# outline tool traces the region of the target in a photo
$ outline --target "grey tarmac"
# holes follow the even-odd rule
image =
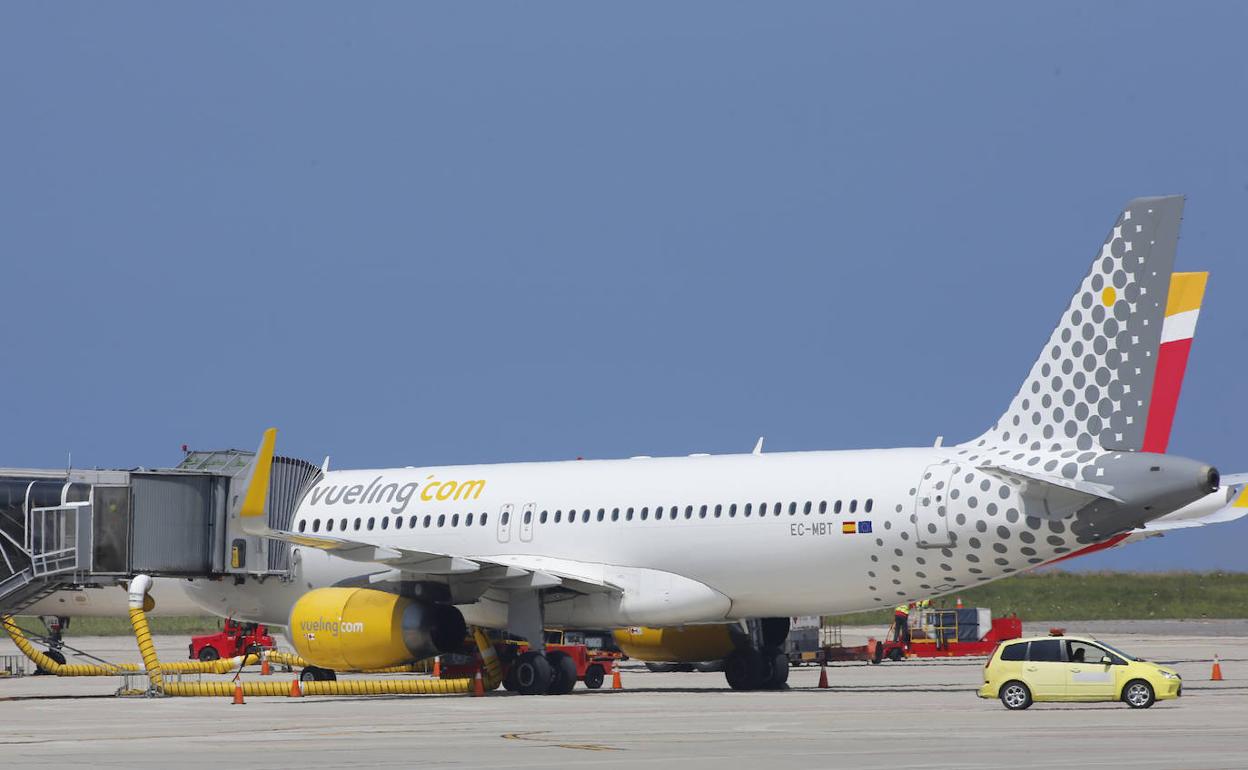
[[[651,673],[633,663],[625,667],[623,691],[578,689],[568,696],[524,697],[492,692],[489,697],[251,698],[241,707],[222,699],[114,698],[120,678],[61,679],[40,676],[0,680],[0,751],[6,765],[30,767],[326,768],[331,767],[663,767],[679,763],[682,767],[1041,768],[1055,767],[1248,768],[1248,638],[1233,632],[1236,621],[1150,625],[1117,624],[1118,633],[1095,633],[1127,651],[1175,666],[1184,677],[1184,697],[1139,713],[1120,704],[1040,705],[1016,714],[973,694],[981,681],[981,658],[830,666],[830,689],[817,690],[818,668],[794,668],[789,692],[733,693],[718,673]],[[115,661],[138,661],[132,640],[121,637],[80,639],[75,644]],[[172,660],[185,655],[185,638],[157,638],[162,657]],[[1213,654],[1220,654],[1226,682],[1209,682]],[[1085,630],[1079,623],[1045,623],[1038,626],[1065,626],[1072,635]],[[869,635],[870,629],[848,629],[846,638]],[[5,640],[0,656],[15,652]]]

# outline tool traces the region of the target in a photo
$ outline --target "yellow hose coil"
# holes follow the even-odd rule
[[[145,613],[141,607],[131,607],[129,614],[137,642],[152,688],[169,696],[230,696],[238,685],[245,696],[289,696],[289,686],[280,681],[204,682],[164,682],[162,665],[156,655]],[[442,694],[465,694],[473,691],[473,679],[422,679],[323,681],[301,682],[301,691],[306,695]],[[487,691],[496,688],[501,680],[501,668],[492,645],[481,630],[473,628],[473,635],[481,654],[484,666],[483,686]],[[298,657],[277,653],[287,660]]]
[[[61,664],[33,646],[11,616],[1,618],[5,630],[17,648],[41,669],[53,675],[65,677],[96,676],[111,676],[140,672],[144,669],[136,664]],[[172,673],[199,673],[226,674],[236,670],[239,666],[256,665],[260,659],[252,653],[243,658],[237,657],[205,662],[197,661],[181,661],[163,664],[164,671]]]

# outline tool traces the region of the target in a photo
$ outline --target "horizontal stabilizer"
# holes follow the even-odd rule
[[[1112,493],[1109,487],[1097,483],[1068,478],[1000,465],[988,465],[977,467],[982,471],[1019,485],[1023,494],[1038,488],[1051,487],[1086,497],[1086,503],[1098,498],[1120,503],[1124,501]]]

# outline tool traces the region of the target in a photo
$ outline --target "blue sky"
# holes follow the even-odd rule
[[[1213,271],[1170,450],[1248,472],[1243,387],[1248,341],[1243,238],[1248,191],[1246,5],[1231,3],[409,3],[7,4],[0,8],[0,261],[5,282],[2,466],[97,466],[173,465],[180,445],[254,447],[264,426],[279,425],[282,452],[314,459],[330,453],[339,467],[747,451],[765,433],[769,450],[919,445],[974,437],[1007,406],[1122,205],[1135,195],[1188,194],[1178,267]],[[1123,548],[1070,566],[1248,570],[1248,521]]]

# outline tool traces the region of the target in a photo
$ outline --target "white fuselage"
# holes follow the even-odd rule
[[[925,448],[486,465],[328,472],[302,500],[294,521],[294,530],[420,551],[532,565],[535,558],[580,575],[588,570],[626,588],[635,603],[616,606],[587,600],[548,603],[547,625],[669,625],[754,617],[837,613],[889,606],[906,599],[937,595],[1016,572],[1079,548],[1064,522],[1024,516],[1018,490],[975,469],[964,448]],[[295,579],[240,586],[196,582],[191,596],[214,612],[283,625],[295,600],[305,591],[384,570],[381,565],[346,561],[312,548],[297,548]],[[504,625],[505,604],[487,598],[461,608],[470,622]]]

